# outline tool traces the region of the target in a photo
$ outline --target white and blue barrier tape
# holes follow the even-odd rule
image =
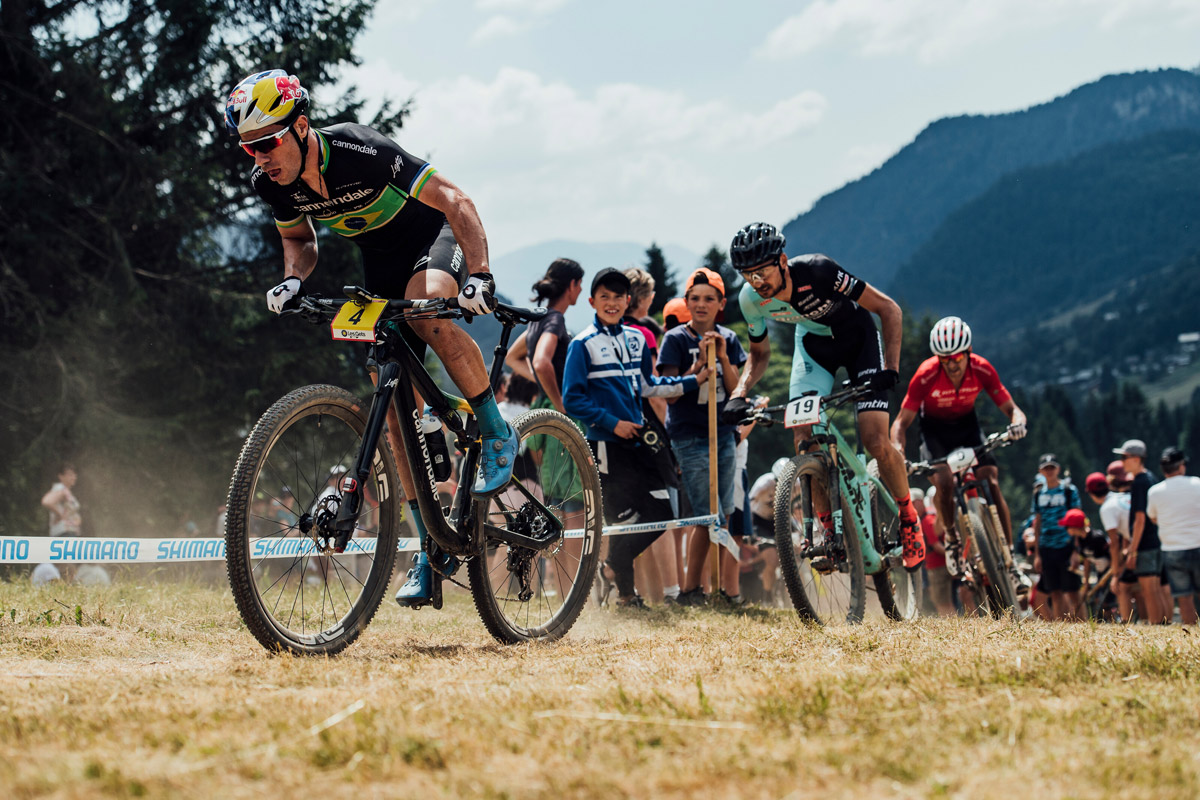
[[[224,538],[118,538],[44,537],[0,537],[0,564],[68,563],[81,564],[162,563],[226,561]],[[726,547],[737,556],[737,548],[727,530],[717,528],[718,516],[709,515],[675,520],[604,527],[605,536],[637,533],[691,526],[709,526],[711,540]],[[252,558],[290,558],[316,555],[313,543],[297,536],[285,537],[263,537],[250,540]],[[352,539],[345,553],[333,557],[363,555],[375,552],[375,538]],[[419,541],[414,538],[398,539],[398,552],[417,551]],[[566,531],[567,538],[582,538],[583,529]]]

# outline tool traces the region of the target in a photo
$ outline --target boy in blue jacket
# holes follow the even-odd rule
[[[567,352],[563,384],[563,401],[566,412],[587,425],[587,436],[601,476],[606,522],[619,525],[672,519],[667,477],[658,474],[640,437],[644,425],[641,397],[676,397],[701,385],[708,377],[706,369],[692,376],[660,377],[653,374],[653,363],[642,332],[621,323],[630,298],[630,281],[620,270],[605,268],[592,279],[590,303],[596,311],[595,322],[572,340]],[[599,569],[603,585],[617,584],[619,606],[642,605],[634,587],[633,560],[656,540],[661,531],[621,535],[610,537],[608,556]]]

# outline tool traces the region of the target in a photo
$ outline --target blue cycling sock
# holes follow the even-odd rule
[[[418,501],[412,500],[408,503],[411,513],[412,519],[417,530],[420,547],[419,552],[423,552],[427,533],[420,511]]]
[[[473,398],[468,398],[468,402],[474,411],[483,438],[508,438],[508,425],[500,413],[492,390],[490,386],[486,391]]]

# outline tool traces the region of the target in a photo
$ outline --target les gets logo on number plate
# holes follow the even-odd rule
[[[340,341],[376,342],[376,325],[388,303],[386,299],[371,300],[363,306],[351,301],[346,302],[341,308],[331,324],[332,339]]]

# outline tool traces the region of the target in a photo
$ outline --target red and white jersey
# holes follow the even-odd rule
[[[961,385],[955,388],[936,357],[930,357],[921,364],[912,379],[901,407],[916,412],[927,417],[946,420],[959,418],[971,412],[981,391],[985,391],[999,407],[1012,400],[1011,395],[1002,383],[995,368],[981,356],[971,353]]]

